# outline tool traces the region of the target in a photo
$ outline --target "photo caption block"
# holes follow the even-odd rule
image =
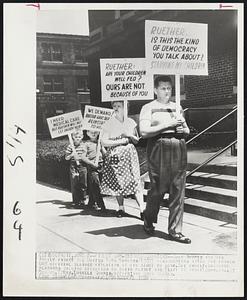
[[[36,279],[104,279],[149,280],[184,280],[195,281],[199,280],[218,281],[234,281],[237,277],[237,259],[235,255],[180,254],[146,254],[88,253],[36,252]]]

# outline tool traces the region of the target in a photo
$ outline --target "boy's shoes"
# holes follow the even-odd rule
[[[154,234],[154,230],[155,228],[152,223],[149,223],[143,214],[144,220],[144,230],[147,234],[152,235]]]
[[[119,210],[116,212],[116,216],[119,218],[120,218],[125,216],[125,212],[123,210]]]
[[[76,208],[84,208],[85,207],[85,203],[83,202],[79,202],[77,203],[73,203],[73,207]]]
[[[170,239],[181,243],[190,244],[191,242],[191,240],[183,235],[182,233],[175,233],[173,234],[169,234]]]

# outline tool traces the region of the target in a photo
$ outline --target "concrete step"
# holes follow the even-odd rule
[[[236,176],[220,174],[213,173],[199,172],[195,172],[195,173],[188,177],[187,176],[186,182],[188,183],[195,184],[199,184],[203,185],[212,186],[225,189],[237,190],[237,178]]]
[[[185,198],[185,207],[184,205],[185,212],[191,213],[202,216],[233,224],[237,224],[237,209],[234,207],[229,206],[212,202],[207,202],[196,199],[190,198]]]
[[[229,175],[233,176],[237,176],[237,166],[235,165],[213,164],[207,164],[199,169],[198,171],[203,172],[209,173]],[[200,164],[192,163],[188,163],[187,168],[188,171],[191,171],[196,168]]]
[[[184,210],[185,212],[217,220],[233,224],[237,224],[237,209],[238,208],[213,202],[209,202],[192,198],[185,197]],[[165,193],[165,196],[161,204],[161,206],[166,207],[168,207],[168,199],[169,195]],[[144,194],[144,200],[146,203],[146,197],[147,191],[145,191]]]
[[[186,197],[193,198],[209,202],[212,202],[230,206],[237,207],[237,192],[234,190],[224,189],[215,187],[199,185],[192,184],[188,183],[187,185],[186,183],[185,195]]]

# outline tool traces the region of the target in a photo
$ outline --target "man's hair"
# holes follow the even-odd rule
[[[169,82],[171,85],[172,87],[172,81],[170,77],[166,75],[161,75],[163,76],[157,76],[154,81],[154,87],[156,88],[158,87],[160,82]]]

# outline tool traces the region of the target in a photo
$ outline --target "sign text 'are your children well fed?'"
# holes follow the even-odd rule
[[[152,79],[146,70],[146,58],[128,58],[124,59],[118,58],[114,58],[112,59],[100,59],[101,77],[102,101],[131,100],[144,100],[151,99],[153,95]]]

